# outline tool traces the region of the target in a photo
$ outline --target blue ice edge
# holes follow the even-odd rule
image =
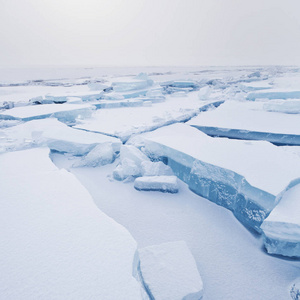
[[[265,132],[252,131],[248,130],[236,129],[225,128],[205,126],[191,125],[191,126],[196,128],[208,135],[214,137],[224,137],[232,139],[251,140],[261,140],[270,142],[276,145],[300,146],[300,135],[290,134],[285,134]]]
[[[150,157],[161,159],[171,167],[175,175],[187,184],[193,192],[211,201],[232,211],[236,218],[247,227],[255,230],[261,234],[260,225],[276,205],[276,196],[250,185],[244,177],[230,170],[213,165],[197,159],[189,155],[153,141],[146,141],[145,149]],[[159,158],[151,149],[155,149],[159,148]]]
[[[275,239],[265,234],[261,226],[263,222],[274,208],[279,202],[285,192],[300,183],[300,177],[294,180],[277,196],[255,187],[248,183],[246,179],[236,172],[207,163],[182,152],[153,141],[146,140],[145,145],[145,149],[148,155],[153,159],[158,159],[163,161],[171,167],[175,175],[187,184],[194,193],[230,210],[234,215],[246,228],[253,229],[257,232],[263,235],[264,243],[268,253],[289,256],[300,257],[300,239],[296,240],[286,239]]]
[[[254,101],[258,98],[277,99],[285,99],[283,100],[290,99],[299,99],[300,97],[300,91],[273,91],[265,92],[267,91],[264,91],[260,92],[256,92],[250,93],[248,94],[246,99],[249,100]]]

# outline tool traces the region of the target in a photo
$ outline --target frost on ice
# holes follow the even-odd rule
[[[138,250],[139,260],[140,258],[139,267],[140,275],[144,284],[145,288],[151,299],[160,300],[170,299],[175,300],[197,300],[202,298],[203,294],[203,284],[195,262],[194,258],[189,249],[184,241],[180,241],[178,242],[171,242],[158,245],[150,246]]]

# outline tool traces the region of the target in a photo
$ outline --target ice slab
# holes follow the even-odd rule
[[[142,299],[139,285],[132,275],[132,271],[136,247],[136,243],[127,230],[100,211],[95,205],[90,195],[73,174],[64,170],[60,170],[50,161],[48,149],[37,148],[29,150],[8,153],[0,155],[0,196],[1,200],[0,237],[1,242],[0,257],[1,272],[0,283],[0,295],[4,299]]]
[[[300,99],[295,99],[291,100],[275,100],[265,103],[263,107],[264,110],[272,112],[277,112],[291,114],[300,114]]]
[[[218,138],[212,138],[198,130],[185,124],[174,124],[155,131],[143,134],[145,151],[152,157],[166,158],[175,175],[187,183],[194,192],[214,202],[231,210],[237,218],[245,224],[259,231],[262,222],[276,204],[276,196],[280,193],[294,180],[300,178],[300,161],[298,156],[264,141],[251,141],[233,140]]]
[[[141,89],[144,89],[153,85],[153,80],[149,79],[147,75],[143,73],[142,73],[137,76],[131,79],[129,78],[125,80],[115,81],[112,84],[113,90],[117,92],[124,92]]]
[[[177,193],[178,191],[178,186],[177,177],[175,176],[147,176],[143,177],[140,177],[136,178],[134,182],[134,186],[137,190],[150,191],[156,191],[172,193]]]
[[[184,241],[180,241],[176,242],[171,242],[158,245],[150,246],[138,250],[138,253],[140,261],[140,274],[143,280],[144,285],[151,299],[160,300],[170,299],[175,300],[197,300],[202,298],[203,294],[203,284],[193,256]]]
[[[31,121],[12,127],[2,130],[3,137],[0,141],[0,147],[7,151],[18,150],[26,148],[28,146],[34,146],[47,145],[52,150],[70,153],[76,155],[84,155],[91,151],[96,146],[100,144],[110,144],[112,147],[114,152],[120,151],[121,143],[119,139],[101,134],[75,129],[64,124],[53,118]]]
[[[277,144],[290,145],[300,145],[300,115],[292,115],[276,112],[265,111],[264,109],[268,104],[264,102],[250,102],[226,101],[224,104],[220,105],[217,109],[205,112],[190,120],[188,124],[195,127],[209,135],[214,136],[233,138],[237,139],[258,140],[266,140]]]
[[[299,99],[300,97],[300,90],[292,90],[286,89],[288,90],[282,89],[268,89],[270,90],[262,91],[252,92],[247,95],[247,99],[250,100],[255,101],[255,100],[260,98],[261,99]]]
[[[264,221],[261,227],[264,234],[264,241],[267,251],[272,254],[280,254],[286,256],[291,256],[300,257],[300,183],[300,179],[291,183],[283,193],[279,195],[278,204]]]
[[[24,121],[28,121],[36,119],[40,119],[47,118],[51,116],[67,121],[74,121],[74,119],[80,116],[90,116],[94,108],[88,104],[48,104],[46,105],[37,105],[13,108],[4,112],[0,113],[0,119],[18,119]]]

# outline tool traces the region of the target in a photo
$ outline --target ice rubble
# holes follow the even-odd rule
[[[293,300],[300,300],[300,278],[298,278],[292,285],[290,289],[290,295],[292,299]]]
[[[56,168],[48,156],[50,150],[38,148],[29,150],[8,153],[0,155],[0,163],[1,167],[0,178],[1,217],[0,222],[1,241],[0,258],[1,271],[0,284],[0,295],[4,299],[142,299],[140,286],[132,275],[136,243],[127,230],[100,211],[95,205],[90,195],[75,177],[67,171]]]
[[[43,119],[52,116],[67,122],[73,122],[77,117],[82,116],[86,117],[90,116],[94,108],[94,107],[88,104],[66,104],[62,105],[54,104],[49,104],[45,105],[37,105],[13,108],[9,110],[0,113],[0,119],[16,119],[24,121],[28,121],[36,119]]]
[[[264,234],[264,241],[267,251],[272,254],[280,254],[286,256],[291,256],[300,257],[300,203],[299,199],[300,195],[300,178],[290,184],[283,193],[280,194],[277,201],[279,202],[267,218],[266,218],[261,226]]]
[[[141,176],[142,172],[142,163],[148,161],[150,161],[148,157],[144,154],[137,148],[131,145],[122,145],[120,151],[120,162],[113,172],[113,177],[117,180],[123,180],[130,176],[132,177],[136,177]]]
[[[111,143],[103,143],[95,146],[91,151],[81,158],[81,160],[77,162],[72,165],[74,167],[93,167],[102,166],[113,162],[114,161],[115,153]]]
[[[231,140],[219,138],[212,138],[198,130],[185,124],[174,124],[143,135],[145,150],[148,155],[154,157],[166,158],[175,175],[188,184],[191,190],[208,199],[231,210],[240,221],[260,232],[260,225],[277,203],[276,196],[280,193],[294,180],[300,177],[300,162],[297,155],[287,152],[267,142],[261,141],[253,141]]]
[[[143,177],[139,177],[135,179],[134,184],[135,189],[139,190],[148,191],[156,191],[172,193],[177,193],[178,191],[178,186],[177,177],[175,176],[147,176]]]
[[[144,176],[160,176],[158,175],[170,176],[174,175],[172,169],[168,166],[164,164],[164,163],[160,161],[156,162],[146,161],[141,162],[142,174]]]
[[[75,155],[84,155],[91,151],[96,146],[100,144],[111,144],[114,153],[119,151],[121,146],[121,142],[119,139],[97,133],[87,132],[70,127],[53,118],[48,119],[30,121],[19,125],[4,129],[2,132],[3,136],[0,142],[0,151],[8,151],[24,149],[29,146],[34,146],[47,145],[52,150],[69,153]]]
[[[139,274],[150,297],[150,299],[161,300],[169,299],[176,300],[197,300],[202,298],[203,294],[203,283],[198,271],[194,258],[184,241],[180,241],[176,242],[172,242],[146,247],[138,250],[139,260],[140,258],[139,269]]]
[[[251,140],[266,140],[277,144],[288,145],[300,145],[300,115],[296,114],[292,115],[276,112],[265,111],[271,104],[263,102],[249,102],[225,101],[225,103],[219,106],[217,109],[205,112],[190,120],[188,124],[197,128],[207,134],[214,136]]]

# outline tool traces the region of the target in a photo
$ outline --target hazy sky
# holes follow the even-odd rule
[[[113,65],[121,66],[132,65],[136,66],[185,65],[223,65],[300,64],[300,0],[83,0],[0,0],[0,66],[65,65],[92,65],[96,66]]]

